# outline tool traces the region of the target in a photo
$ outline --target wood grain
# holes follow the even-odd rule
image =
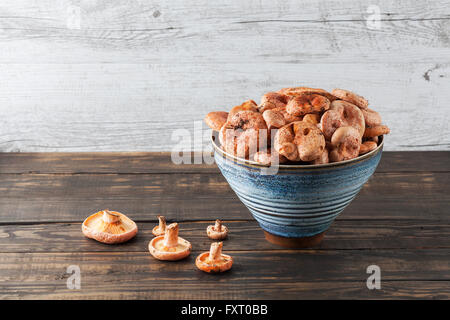
[[[208,112],[215,110],[226,110],[250,98],[257,100],[265,92],[288,86],[301,84],[326,88],[342,87],[353,90],[369,99],[372,107],[380,113],[392,132],[385,140],[385,150],[448,150],[450,143],[448,131],[449,109],[445,106],[450,99],[447,79],[450,73],[450,64],[444,64],[433,73],[430,83],[423,78],[423,74],[435,65],[427,64],[401,65],[357,64],[339,63],[331,67],[318,64],[268,64],[174,65],[76,64],[34,65],[0,65],[5,80],[0,92],[0,113],[2,117],[0,143],[0,151],[136,151],[209,150],[209,131],[201,121]],[[392,73],[397,77],[386,77]]]
[[[0,257],[0,294],[1,298],[16,297],[50,298],[91,297],[95,293],[99,299],[103,294],[109,298],[124,298],[128,296],[156,299],[160,298],[179,299],[260,299],[270,297],[280,299],[312,297],[301,285],[304,281],[315,287],[314,294],[319,295],[317,289],[323,287],[324,283],[334,291],[322,292],[321,297],[336,296],[335,281],[338,288],[346,281],[353,297],[367,297],[369,293],[357,294],[368,290],[365,283],[367,278],[366,267],[372,264],[380,266],[382,273],[382,287],[385,282],[402,292],[398,296],[413,297],[417,295],[439,297],[444,298],[449,296],[449,249],[439,250],[423,250],[331,251],[317,251],[305,250],[258,252],[238,252],[228,251],[234,258],[233,268],[219,277],[196,270],[193,262],[195,257],[200,252],[195,252],[187,259],[174,263],[163,262],[153,259],[148,253],[124,252],[102,253],[3,253]],[[66,288],[66,268],[70,265],[79,265],[81,270],[81,290],[71,291]],[[442,290],[430,292],[433,287],[419,286],[438,279]],[[390,290],[386,293],[381,290],[371,295],[378,298],[391,297]],[[413,282],[417,289],[407,293],[407,289],[411,289]],[[409,286],[401,287],[407,281]]]
[[[392,130],[386,142],[386,150],[449,150],[449,110],[446,106],[450,98],[448,87],[450,60],[450,4],[448,0],[423,3],[411,0],[405,1],[328,0],[319,3],[310,0],[274,2],[266,0],[254,2],[230,1],[218,3],[200,1],[127,1],[123,0],[84,2],[61,1],[56,4],[47,0],[29,6],[28,2],[7,0],[0,9],[0,71],[0,151],[169,151],[177,146],[189,150],[202,150],[202,144],[193,144],[194,122],[202,119],[207,112],[217,109],[227,110],[249,98],[257,100],[265,92],[292,85],[306,85],[326,88],[345,87],[367,97]],[[373,31],[367,27],[368,9],[371,4],[380,7],[381,28]],[[191,141],[180,141],[173,134],[176,129],[186,129]],[[78,16],[73,12],[79,12],[80,26],[69,23]]]
[[[378,220],[369,222],[365,220],[337,220],[327,232],[324,241],[314,250],[347,250],[396,249],[400,250],[450,248],[450,244],[448,240],[450,236],[450,222],[419,221],[415,220],[407,221]],[[71,223],[63,224],[59,223],[20,225],[0,225],[0,253],[27,252],[147,252],[148,243],[153,237],[151,231],[157,222],[142,223],[138,223],[139,232],[135,239],[121,245],[107,245],[85,238],[81,232],[81,223]],[[259,225],[254,221],[223,221],[230,231],[228,238],[224,242],[224,250],[237,251],[254,251],[287,250],[267,242]],[[191,242],[195,251],[208,251],[211,242],[206,235],[206,227],[214,222],[197,222],[180,222],[180,235]]]
[[[102,174],[108,173],[112,174],[171,173],[175,174],[184,173],[219,173],[217,165],[204,163],[194,164],[194,157],[200,157],[200,153],[190,153],[190,163],[176,164],[172,161],[170,153],[164,152],[104,153],[100,152],[90,153],[64,153],[0,153],[0,174],[10,173],[21,174],[31,173],[38,174],[49,174],[53,173],[60,174],[83,174],[87,173]],[[386,172],[450,172],[450,152],[431,151],[423,152],[383,152],[382,158],[377,168],[377,173]]]
[[[127,214],[133,219],[140,221],[154,220],[156,215],[161,214],[178,221],[213,220],[219,217],[225,220],[251,219],[250,213],[238,199],[221,174],[180,173],[176,175],[170,174],[85,174],[78,175],[66,174],[2,174],[0,181],[0,223],[57,222],[80,222],[90,214],[106,208],[113,209]],[[347,219],[366,219],[370,220],[383,219],[448,219],[450,172],[434,173],[407,172],[391,173],[374,173],[364,186],[354,201],[345,209],[340,218]]]

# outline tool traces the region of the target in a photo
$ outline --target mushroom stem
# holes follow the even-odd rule
[[[168,226],[167,225],[166,231],[164,237],[164,246],[169,248],[176,247],[178,244],[178,233],[179,227],[177,223],[173,223]]]
[[[215,223],[214,230],[215,228],[215,230],[220,232],[222,229],[222,223],[218,218]]]
[[[159,221],[159,225],[158,227],[159,231],[164,232],[166,229],[166,220],[164,216],[158,216]]]
[[[118,223],[120,220],[120,216],[116,214],[111,212],[107,209],[103,211],[103,213],[102,220],[106,223],[112,224],[114,223]]]
[[[209,257],[210,261],[215,261],[221,256],[222,252],[223,242],[215,242],[213,243],[212,243],[210,248]]]

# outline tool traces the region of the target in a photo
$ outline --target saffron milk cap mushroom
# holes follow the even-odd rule
[[[180,260],[186,257],[190,254],[192,247],[190,242],[178,236],[179,227],[178,223],[171,223],[166,229],[164,236],[160,236],[153,238],[150,242],[148,247],[150,252],[152,256],[159,260],[164,260],[171,261]]]
[[[218,218],[215,222],[215,225],[211,225],[207,227],[207,234],[210,239],[217,240],[221,240],[226,238],[228,234],[228,228],[222,224],[222,223]]]
[[[118,212],[107,210],[102,210],[88,217],[82,224],[82,231],[85,236],[96,240],[103,243],[111,244],[122,243],[128,241],[136,235],[138,230],[136,223],[123,214]]]
[[[199,255],[196,259],[196,264],[197,268],[205,272],[210,273],[218,273],[223,272],[228,270],[232,267],[233,261],[232,257],[228,255],[222,253],[223,242],[215,242],[211,244],[210,252],[205,252]]]
[[[159,224],[153,228],[152,233],[155,236],[160,236],[165,234],[166,228],[166,220],[164,216],[158,216]]]

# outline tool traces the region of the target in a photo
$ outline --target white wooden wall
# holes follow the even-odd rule
[[[257,100],[264,92],[288,86],[302,85],[330,89],[337,87],[347,88],[367,97],[373,107],[380,112],[392,132],[386,139],[386,150],[450,150],[450,1],[347,0],[283,0],[235,1],[187,0],[148,1],[125,0],[79,1],[59,0],[0,0],[0,151],[170,151],[177,142],[171,139],[173,131],[178,128],[194,129],[194,122],[202,119],[207,112],[214,110],[226,110],[248,98]],[[380,29],[368,28],[367,19],[371,14],[367,11],[370,5],[378,5],[381,13]],[[186,148],[197,149],[186,143]]]

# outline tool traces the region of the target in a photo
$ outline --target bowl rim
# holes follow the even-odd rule
[[[288,164],[279,164],[277,168],[286,170],[293,169],[304,169],[304,170],[320,168],[329,168],[342,166],[362,161],[371,158],[377,154],[383,149],[384,143],[384,134],[378,137],[381,141],[375,149],[367,153],[357,157],[353,159],[330,163],[322,164],[294,164],[296,165]],[[216,136],[218,141],[219,131],[212,130],[211,138],[210,138],[215,152],[217,152],[224,157],[234,161],[236,163],[242,164],[247,166],[261,168],[266,168],[272,165],[265,165],[252,160],[249,160],[235,156],[221,149],[216,142]]]

